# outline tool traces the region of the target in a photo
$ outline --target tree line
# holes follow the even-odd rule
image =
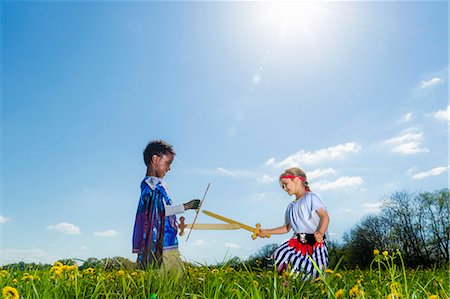
[[[339,263],[341,267],[349,269],[360,268],[367,268],[372,261],[374,249],[391,252],[399,250],[406,265],[413,268],[420,267],[429,267],[449,263],[450,208],[449,197],[450,193],[448,189],[443,189],[439,191],[431,192],[412,193],[407,191],[399,191],[393,193],[383,201],[379,212],[365,217],[353,228],[344,234],[342,242],[328,242],[330,262],[330,268],[334,268]],[[236,257],[215,266],[220,267],[224,264],[236,267],[271,268],[273,264],[269,257],[276,248],[278,244],[268,244],[245,260]],[[80,269],[100,267],[108,269],[136,269],[136,264],[128,259],[121,257],[99,259],[90,257],[86,260],[78,260],[81,264]],[[14,269],[18,270],[51,268],[51,265],[19,262],[1,267],[5,269]],[[59,260],[65,265],[73,265],[76,261],[72,259]]]

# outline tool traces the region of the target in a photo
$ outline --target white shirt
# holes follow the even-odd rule
[[[185,211],[184,206],[183,204],[179,205],[172,205],[171,199],[169,197],[170,204],[167,204],[165,200],[163,200],[163,202],[165,210],[165,216],[171,216],[177,214],[182,213]],[[169,193],[167,184],[160,178],[151,176],[150,176],[145,180],[148,186],[153,190],[155,190],[157,184],[159,184],[163,187],[167,194],[168,195]]]
[[[286,210],[285,217],[285,225],[287,225],[293,229],[295,233],[306,233],[311,234],[315,232],[318,228],[320,218],[317,212],[321,207],[325,211],[327,211],[325,204],[323,203],[318,195],[312,192],[307,192],[303,197],[289,204]]]

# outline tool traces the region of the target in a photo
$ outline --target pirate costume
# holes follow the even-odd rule
[[[174,250],[178,251],[177,227],[175,214],[181,213],[185,211],[183,205],[172,206],[172,201],[168,195],[168,188],[164,181],[160,178],[150,176],[146,176],[141,184],[141,195],[139,201],[136,217],[133,235],[133,253],[138,253],[137,263],[140,268],[146,268],[152,265],[160,266],[163,259],[163,251]]]
[[[301,276],[301,280],[316,279],[319,275],[310,258],[314,261],[319,268],[323,271],[327,268],[328,262],[328,253],[325,239],[326,239],[327,232],[323,237],[324,241],[319,243],[315,241],[314,233],[317,229],[320,219],[317,212],[320,208],[326,211],[326,207],[318,195],[312,192],[308,191],[299,199],[289,204],[286,210],[285,217],[285,224],[295,230],[292,238],[284,243],[275,250],[271,257],[276,262],[277,272],[280,273],[287,269],[296,274]]]

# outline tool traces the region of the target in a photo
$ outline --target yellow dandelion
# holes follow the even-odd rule
[[[58,261],[59,262],[55,262],[54,265],[54,267],[60,267],[64,265],[62,263]]]
[[[437,299],[440,298],[436,295],[432,295],[428,298],[431,299]]]
[[[358,295],[359,294],[359,290],[357,285],[356,285],[350,289],[349,293],[350,297],[353,297]]]
[[[2,294],[5,299],[18,299],[19,297],[19,295],[17,289],[13,287],[7,286],[3,288],[2,293]]]
[[[259,284],[257,281],[253,280],[253,284],[256,288],[260,285]]]
[[[374,249],[373,252],[374,255],[379,255],[380,253],[381,252],[377,249]]]
[[[343,289],[339,289],[335,294],[335,297],[338,299],[342,298],[343,293]]]
[[[125,276],[125,272],[122,270],[118,270],[116,273],[117,278],[118,277],[123,276]]]
[[[8,275],[8,271],[6,270],[1,270],[0,273],[0,277],[6,277]]]
[[[333,270],[331,269],[326,269],[325,272],[329,274],[332,274],[333,272]]]
[[[337,279],[342,279],[342,275],[340,273],[336,273],[335,276]]]
[[[13,284],[17,284],[18,282],[18,280],[14,278],[13,281],[12,279]]]
[[[34,279],[34,277],[28,273],[24,273],[23,277],[20,279],[24,281],[30,280],[28,281],[33,281]]]
[[[90,275],[94,273],[95,269],[94,269],[90,267],[85,269],[81,272],[85,275]]]
[[[382,254],[383,256],[387,257],[389,255],[388,251],[383,251]]]

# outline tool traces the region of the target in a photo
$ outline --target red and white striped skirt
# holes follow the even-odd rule
[[[306,243],[302,243],[295,237],[294,237],[284,243],[275,250],[271,257],[275,261],[277,272],[281,274],[283,271],[287,270],[294,274],[301,275],[302,280],[314,279],[319,277],[318,271],[314,266],[311,259],[314,261],[321,271],[324,271],[327,267],[329,259],[328,258],[328,252],[326,244],[326,241],[312,245]]]

